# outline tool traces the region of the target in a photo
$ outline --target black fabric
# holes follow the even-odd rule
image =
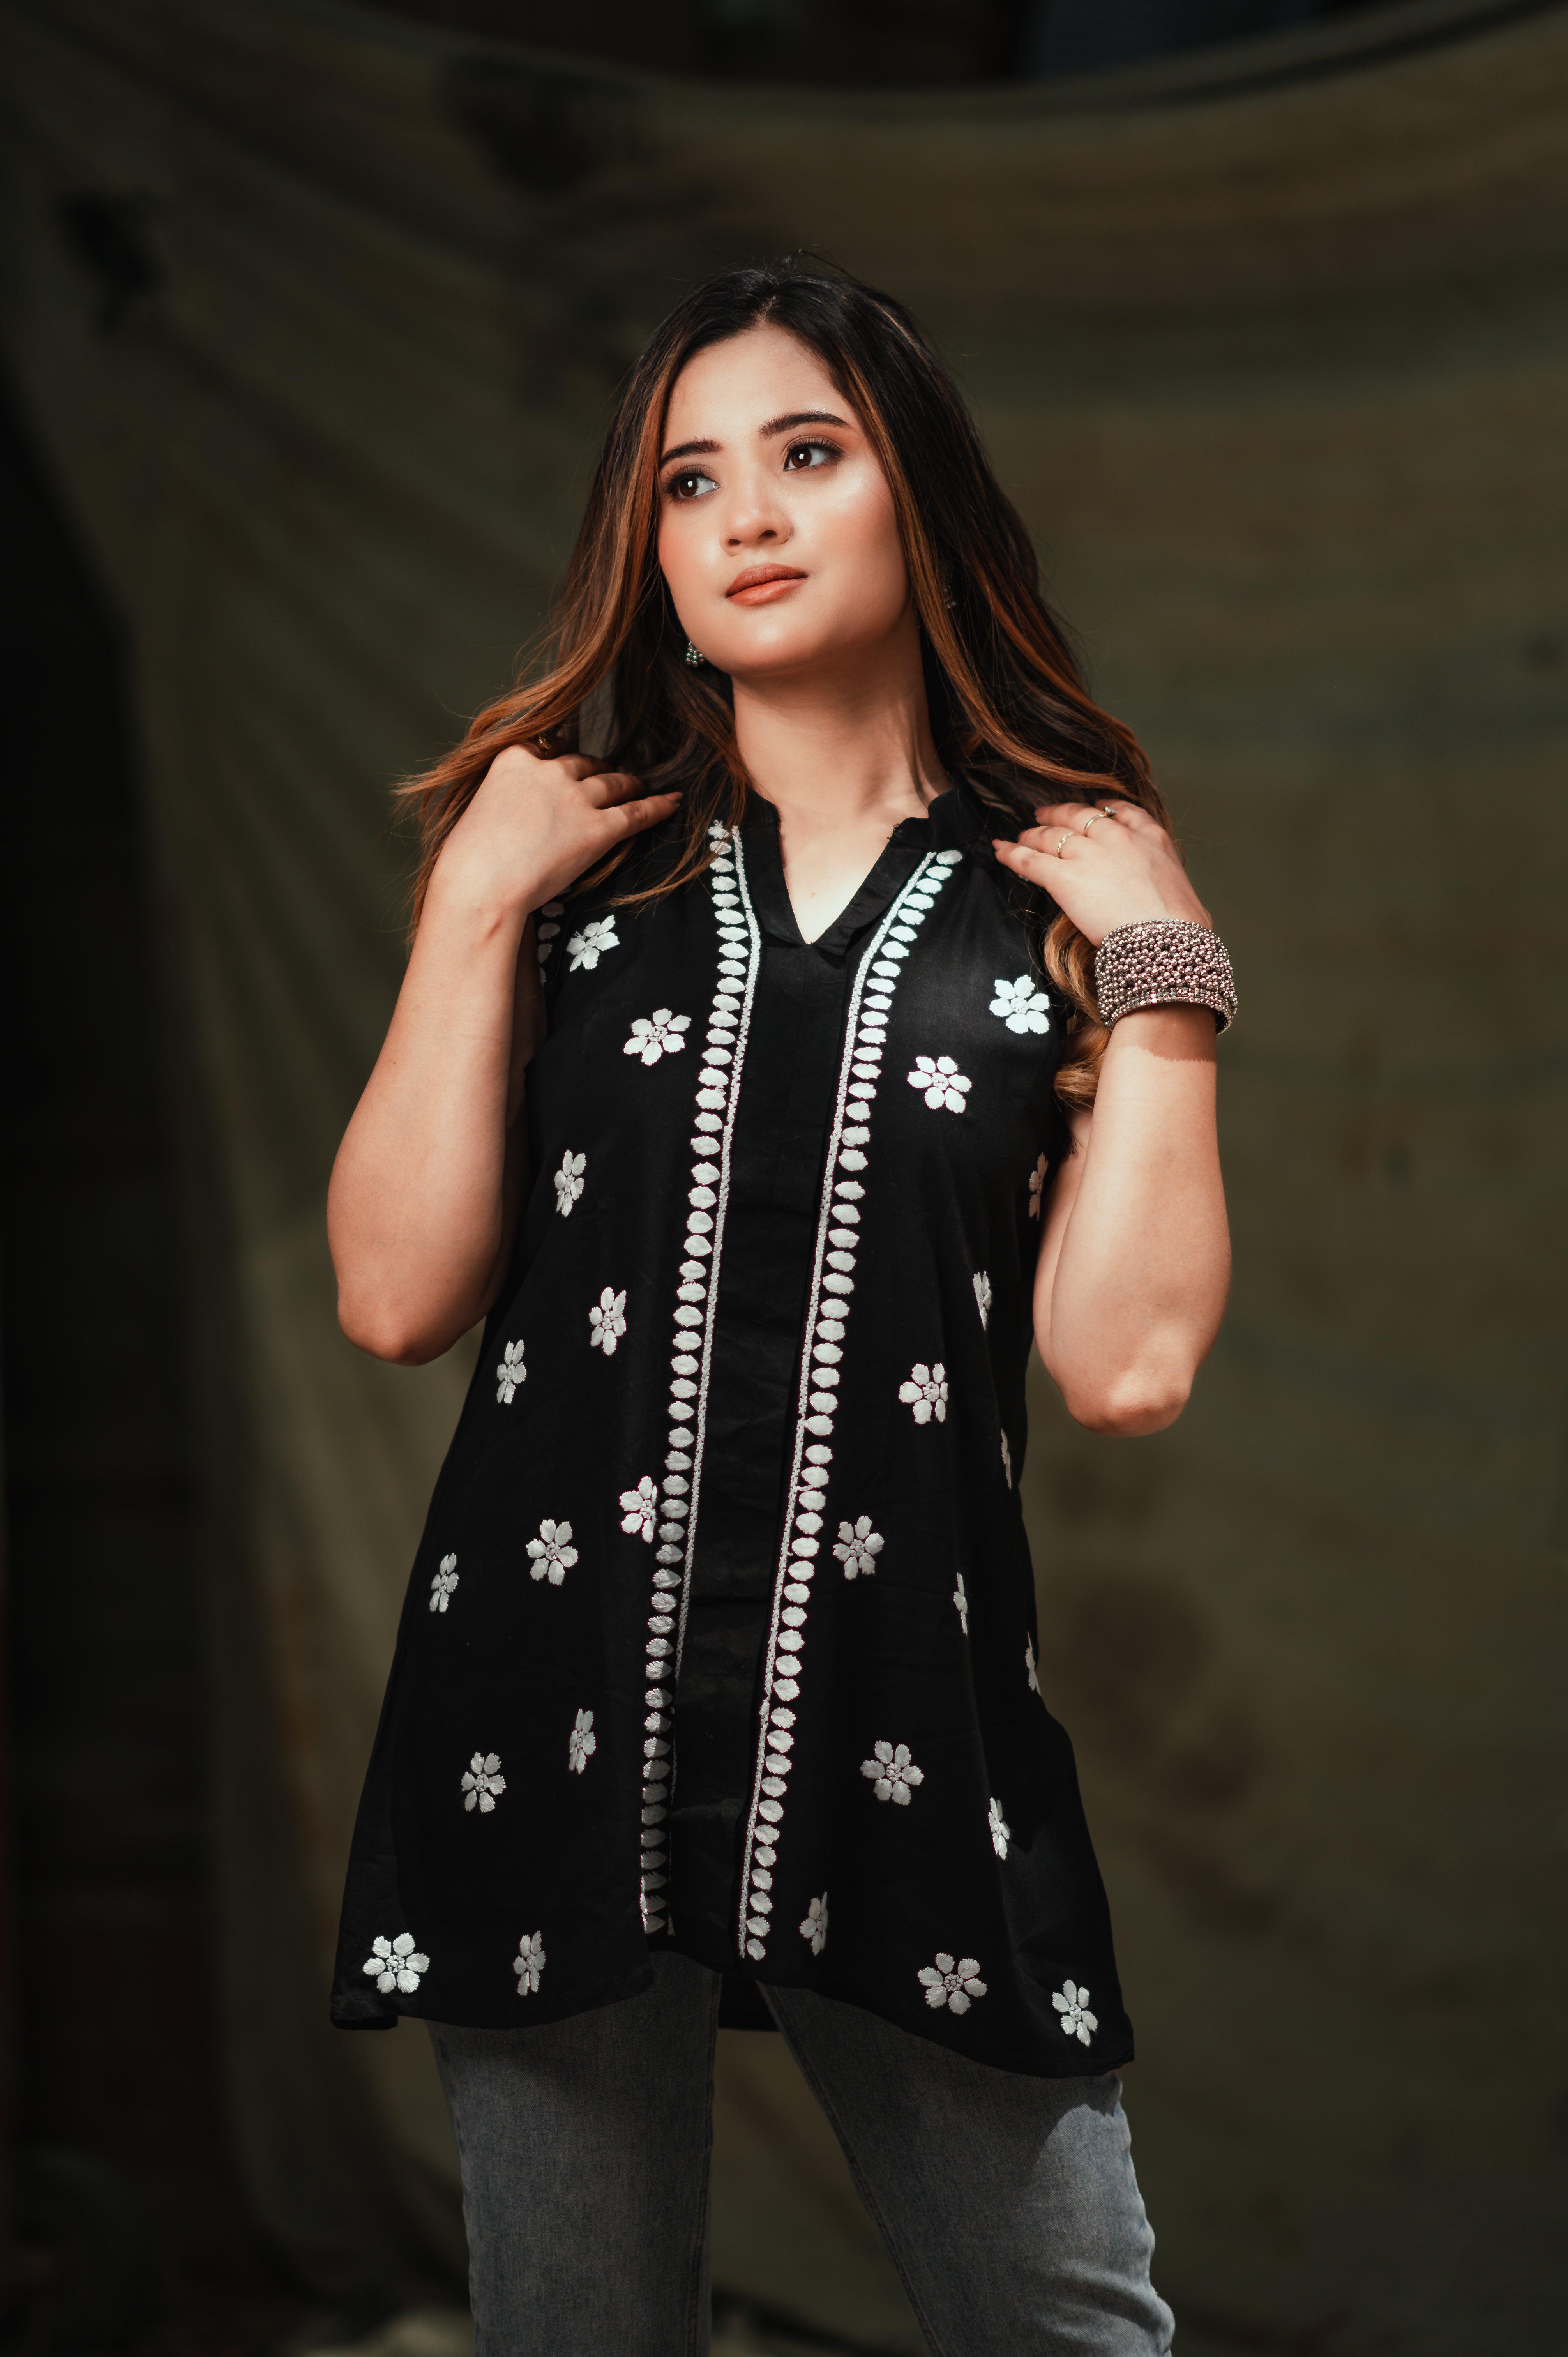
[[[1047,2075],[1102,2072],[1132,2051],[1069,1742],[1038,1697],[1030,1561],[1016,1493],[1041,1185],[1062,1133],[1053,1092],[1063,1012],[1030,966],[1026,937],[969,790],[956,787],[897,832],[850,907],[817,943],[802,942],[784,886],[775,813],[757,798],[699,882],[640,910],[575,900],[540,922],[550,1033],[529,1074],[530,1192],[517,1256],[435,1493],[411,1588],[353,1847],[333,2013],[343,2026],[376,2026],[403,2012],[489,2027],[562,2018],[646,1986],[650,1945],[673,1945],[726,1974],[735,2005],[746,1980],[820,1987],[994,2065]]]

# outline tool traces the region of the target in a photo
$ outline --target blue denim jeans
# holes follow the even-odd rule
[[[469,2246],[477,2357],[703,2357],[709,2347],[707,2219],[712,2071],[720,1984],[717,1975],[679,1955],[660,1955],[650,1992],[563,2022],[509,2031],[430,2026],[458,2144]],[[1158,2357],[1170,2350],[1174,2319],[1150,2284],[1151,2235],[1133,2171],[1117,2076],[1048,2082],[970,2061],[847,2004],[799,1989],[766,1989],[769,2008],[836,2132],[934,2357]]]

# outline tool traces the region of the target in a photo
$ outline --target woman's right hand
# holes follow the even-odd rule
[[[623,841],[670,816],[679,805],[679,793],[639,794],[640,780],[628,773],[599,771],[584,754],[544,757],[513,745],[499,752],[443,845],[431,878],[431,894],[520,918],[564,893],[573,882]]]

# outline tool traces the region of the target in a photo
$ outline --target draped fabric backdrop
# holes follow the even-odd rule
[[[1077,1737],[1142,2048],[1130,2100],[1166,2287],[1198,2347],[1453,2353],[1541,2346],[1568,2298],[1561,2202],[1568,2115],[1562,2013],[1563,1497],[1561,1255],[1546,1249],[1563,1173],[1563,418],[1568,412],[1568,12],[1415,4],[1132,79],[911,97],[691,85],[605,70],[321,0],[0,0],[6,91],[4,333],[31,419],[133,636],[149,802],[188,1069],[211,1512],[217,1796],[228,2045],[239,2137],[262,2216],[320,2283],[414,2297],[453,2278],[461,2248],[450,2141],[422,2034],[333,2039],[323,2008],[340,1871],[413,1536],[467,1372],[464,1351],[418,1374],[374,1366],[338,1338],[321,1217],[325,1176],[398,984],[406,849],[389,826],[388,780],[448,739],[545,611],[615,383],[653,319],[711,266],[814,242],[911,302],[950,354],[1110,702],[1148,743],[1239,970],[1243,1012],[1220,1057],[1239,1264],[1231,1318],[1182,1423],[1131,1447],[1079,1433],[1039,1384],[1026,1484],[1039,1571],[1047,1695]],[[830,2142],[774,2040],[735,2040],[720,2081],[717,2274],[889,2350],[919,2347]]]

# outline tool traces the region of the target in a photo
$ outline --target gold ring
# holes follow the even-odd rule
[[[1070,837],[1070,831],[1064,830],[1058,845],[1056,854],[1058,857],[1062,856],[1067,844]]]
[[[1097,809],[1093,815],[1088,819],[1081,834],[1086,837],[1089,833],[1101,816],[1107,814],[1102,809]]]
[[[1114,820],[1118,815],[1117,805],[1107,804],[1099,806],[1099,814],[1111,815]]]

